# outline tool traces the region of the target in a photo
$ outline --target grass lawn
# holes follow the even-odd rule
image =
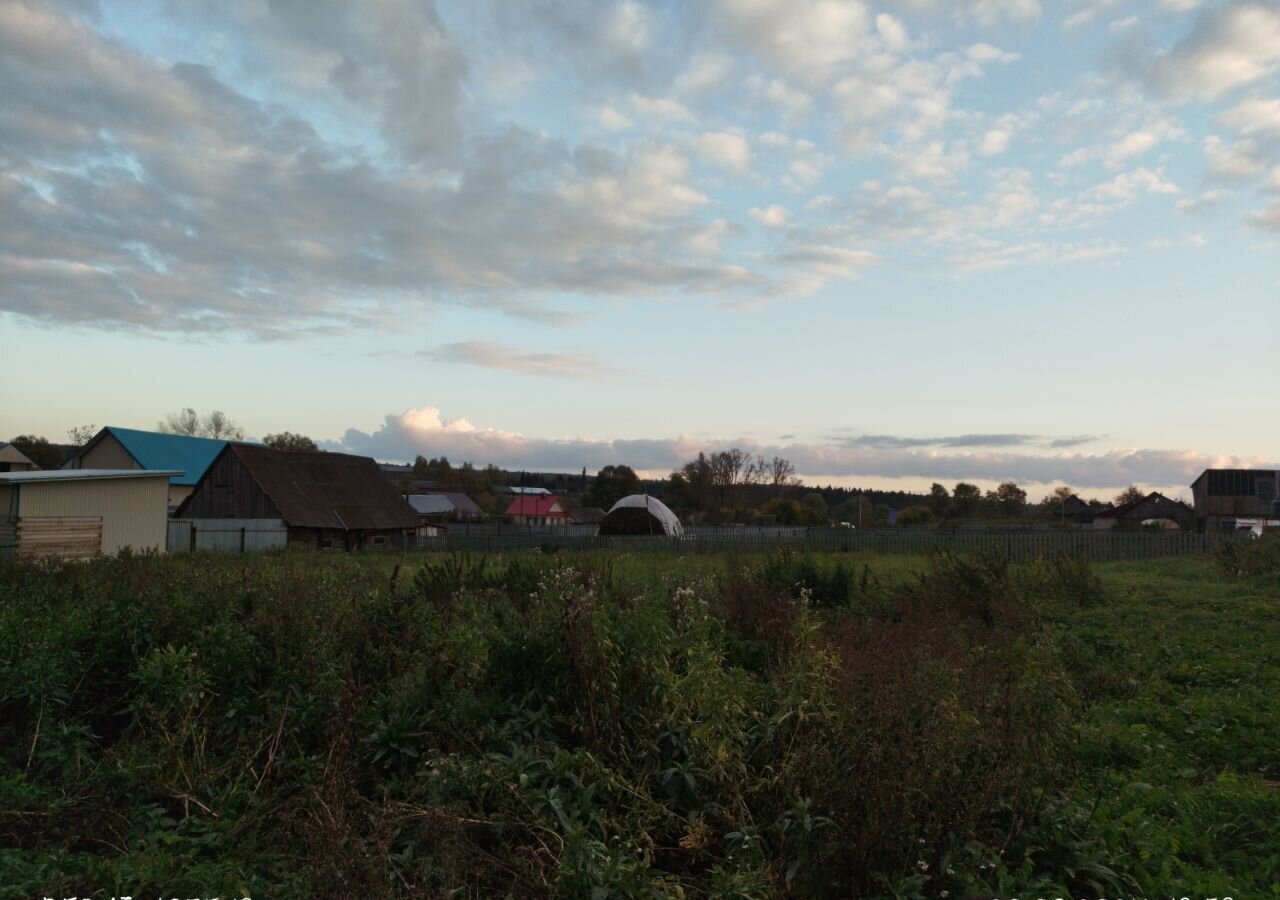
[[[1062,653],[1083,703],[1074,749],[1080,777],[1063,814],[1080,834],[1098,845],[1098,855],[1124,870],[1143,890],[1181,896],[1280,897],[1280,581],[1226,577],[1212,561],[1199,557],[1098,565],[1109,599],[1104,605],[1052,615]]]

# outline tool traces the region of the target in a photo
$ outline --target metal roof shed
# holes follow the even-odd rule
[[[183,474],[177,470],[66,469],[20,472],[0,472],[0,555],[32,557],[48,556],[75,558],[117,553],[126,546],[136,551],[165,550],[169,478]]]

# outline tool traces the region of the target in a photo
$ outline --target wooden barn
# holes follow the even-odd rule
[[[1108,529],[1118,527],[1137,527],[1147,524],[1158,525],[1162,527],[1194,530],[1196,526],[1195,511],[1185,503],[1168,498],[1156,491],[1142,498],[1110,508],[1096,514],[1092,524],[1094,529]]]
[[[1211,530],[1234,527],[1238,519],[1264,519],[1280,517],[1280,492],[1280,472],[1267,469],[1206,469],[1191,485],[1195,507],[1195,515],[1201,527]]]
[[[169,470],[52,470],[0,472],[0,556],[81,558],[116,553],[127,547],[135,551],[164,551],[166,546],[167,506],[170,476],[181,474]]]
[[[374,547],[405,547],[413,544],[420,518],[371,458],[336,453],[278,450],[259,445],[228,444],[213,462],[175,515],[178,519],[207,520],[234,520],[257,519],[283,520],[288,530],[288,545],[347,550]]]

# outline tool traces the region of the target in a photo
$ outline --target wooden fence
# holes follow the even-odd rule
[[[816,552],[870,552],[886,554],[917,554],[944,549],[962,553],[999,552],[1015,562],[1062,555],[1077,555],[1095,561],[1151,558],[1205,553],[1224,537],[1180,531],[1113,531],[1074,530],[978,531],[908,529],[764,529],[704,532],[691,528],[681,537],[644,536],[626,537],[553,533],[536,534],[504,533],[461,533],[451,528],[445,536],[423,539],[419,546],[434,550],[467,550],[494,552],[528,549],[661,551],[687,553],[765,552],[783,547]]]
[[[23,517],[18,519],[16,527],[16,555],[20,558],[57,557],[72,559],[93,557],[101,552],[103,527],[101,517],[78,517],[56,516],[52,517]]]

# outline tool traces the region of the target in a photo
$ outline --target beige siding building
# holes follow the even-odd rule
[[[170,479],[168,506],[172,511],[189,496],[209,465],[227,443],[223,440],[136,430],[107,425],[90,440],[64,468],[77,469],[168,470],[176,473]]]
[[[165,551],[167,533],[169,484],[173,471],[79,469],[0,473],[0,555],[25,557],[54,556],[74,558],[117,553],[122,549]]]
[[[17,471],[29,471],[37,468],[33,461],[10,443],[0,442],[0,472]]]

